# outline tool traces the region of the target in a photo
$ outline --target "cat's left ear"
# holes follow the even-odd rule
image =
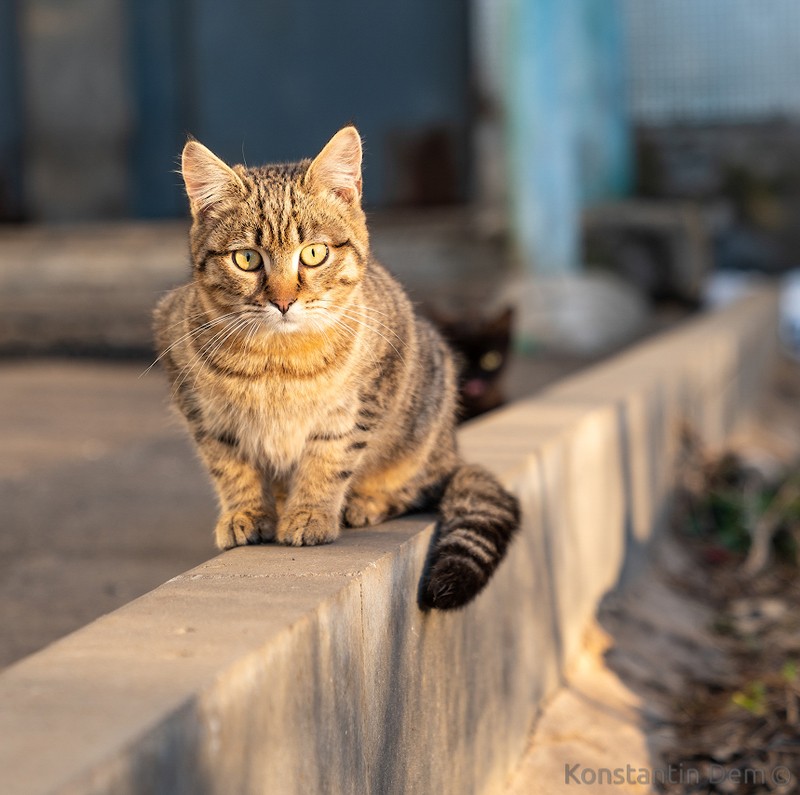
[[[240,178],[231,168],[207,148],[194,139],[185,144],[182,154],[181,170],[190,204],[192,215],[196,216],[203,213],[243,188]]]
[[[507,335],[511,333],[513,328],[514,314],[514,308],[509,305],[499,312],[496,316],[491,319],[487,330],[491,333],[501,335]]]
[[[347,126],[336,133],[310,165],[307,178],[310,183],[335,194],[349,203],[355,203],[360,200],[362,192],[362,178],[361,174],[362,148],[360,136],[354,126]]]

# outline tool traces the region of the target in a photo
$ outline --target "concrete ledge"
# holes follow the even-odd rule
[[[0,675],[0,791],[5,795],[50,793],[179,794],[500,792],[523,753],[544,700],[558,689],[565,669],[580,651],[583,634],[602,594],[615,585],[630,555],[645,545],[661,515],[671,485],[679,421],[688,420],[712,443],[721,441],[749,405],[775,348],[776,294],[766,290],[721,313],[711,314],[464,429],[460,439],[467,457],[487,463],[519,495],[524,507],[524,528],[490,587],[468,609],[456,614],[420,614],[415,601],[417,582],[432,530],[430,517],[404,517],[371,531],[351,531],[331,547],[294,549],[267,546],[238,549],[225,553],[15,665]]]

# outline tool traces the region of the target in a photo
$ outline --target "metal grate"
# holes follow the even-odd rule
[[[676,122],[750,121],[784,117],[800,119],[800,0],[623,0],[628,39],[629,99],[634,120],[649,124]]]

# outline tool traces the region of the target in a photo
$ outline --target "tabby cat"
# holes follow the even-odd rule
[[[361,140],[354,126],[341,129],[314,160],[252,168],[227,165],[197,141],[189,140],[182,153],[182,172],[193,218],[190,234],[192,282],[165,295],[155,311],[155,332],[160,355],[173,387],[173,393],[217,489],[221,511],[215,532],[218,548],[272,541],[290,545],[314,545],[336,540],[342,522],[354,527],[373,525],[404,512],[439,504],[439,520],[417,596],[421,608],[458,608],[470,601],[489,581],[519,523],[519,504],[484,468],[464,463],[455,448],[456,376],[451,352],[431,324],[415,316],[404,290],[370,255],[366,219],[361,207]]]

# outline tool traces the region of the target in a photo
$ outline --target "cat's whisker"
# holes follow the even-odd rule
[[[191,373],[195,362],[200,360],[198,359],[202,354],[202,348],[194,353],[187,363],[184,365],[176,375],[174,379],[175,384],[172,393],[173,400],[177,395],[184,383]],[[228,327],[216,332],[207,345],[213,343],[219,337],[224,334]]]
[[[216,317],[211,320],[196,327],[186,334],[177,340],[165,350],[163,355],[167,353],[177,344],[184,340],[189,339],[223,322],[231,322],[231,318],[242,318],[251,314],[252,310],[246,309],[239,309],[220,316]]]
[[[400,344],[407,347],[407,342],[388,325],[373,317],[369,313],[372,309],[363,305],[353,306],[338,307],[327,301],[324,306],[318,308],[337,313],[339,316],[355,315],[363,319],[375,323],[385,329],[396,337]],[[379,312],[379,314],[390,317],[387,313]]]
[[[332,320],[334,325],[340,328],[358,343],[359,336],[356,330],[348,326],[342,321],[335,318],[328,318],[328,321]],[[330,322],[323,322],[317,318],[314,318],[315,327],[320,330],[327,340],[329,337],[328,332],[330,328]],[[361,350],[365,350],[373,364],[377,368],[379,368],[379,362],[373,350],[368,346]]]
[[[196,327],[184,334],[160,354],[138,377],[140,378],[147,374],[155,365],[180,343],[189,339],[216,325],[226,318],[219,318]]]
[[[210,359],[216,356],[219,351],[224,347],[230,338],[243,331],[252,322],[252,318],[245,317],[235,321],[223,336],[216,343],[212,343],[206,346],[200,351],[202,358],[206,359]]]
[[[249,322],[249,320],[240,318],[234,322],[231,326],[218,331],[207,343],[200,348],[186,365],[181,369],[176,378],[177,384],[173,393],[173,397],[179,392],[184,382],[190,375],[195,364],[200,362],[204,358],[208,358],[216,353],[225,342],[236,330]]]
[[[165,356],[173,349],[184,340],[203,330],[212,326],[224,319],[224,317],[209,321],[193,328],[188,332],[182,335],[167,347],[139,376],[140,378],[147,373]],[[186,323],[186,321],[191,319],[187,318],[176,323],[169,327],[170,329]]]
[[[177,322],[164,327],[165,331],[169,330],[185,323],[194,321],[208,314],[206,310],[202,310],[192,315],[188,315],[184,318]],[[235,314],[235,312],[232,312],[222,317],[226,317]]]
[[[354,316],[349,315],[346,311],[340,311],[338,317],[331,313],[327,316],[331,322],[336,321],[343,323],[342,319],[348,320],[361,326],[374,333],[382,339],[396,352],[400,359],[404,361],[403,355],[392,342],[392,341],[364,319]],[[401,343],[405,344],[402,338],[397,337]]]
[[[309,317],[317,325],[314,327],[324,329],[326,325],[333,325],[337,326],[353,337],[357,336],[356,330],[344,323],[341,317],[336,315],[325,307],[315,308],[310,309],[307,315],[311,316],[314,311],[318,309],[320,313],[324,315],[325,320],[315,317]]]
[[[339,328],[350,337],[354,338],[358,337],[356,331],[345,323],[342,320],[331,315],[326,315],[326,318],[324,322],[318,318],[311,318],[317,328],[325,330],[326,324],[335,326]]]
[[[242,310],[238,310],[215,318],[194,328],[180,337],[167,347],[138,377],[140,378],[147,374],[156,364],[174,348],[183,341],[188,339],[230,318],[240,314]],[[201,317],[206,313],[201,313],[191,318],[185,318],[169,327],[170,328],[180,325],[188,320],[196,319],[197,317]]]
[[[251,319],[252,326],[250,330],[244,343],[245,347],[250,348],[252,340],[253,340],[261,325],[261,318],[255,317]]]
[[[245,340],[242,340],[242,347],[244,348],[247,337],[251,331],[251,325],[255,322],[255,318],[246,318],[243,323],[239,324],[238,328],[234,329],[231,334],[230,334],[217,345],[213,352],[208,355],[207,358],[215,357],[221,348],[225,346],[230,337],[240,335],[244,335]]]
[[[384,312],[373,307],[369,306],[365,304],[359,304],[358,307],[360,309],[366,311],[383,316],[388,318],[392,318],[394,316],[390,313]]]
[[[328,333],[329,329],[319,318],[315,317],[308,318],[312,328],[312,329],[320,333],[325,337],[326,341],[330,340],[329,339],[329,334]]]
[[[372,332],[384,340],[395,352],[404,363],[405,359],[399,349],[393,344],[391,340],[371,325],[363,320],[356,317],[352,317],[343,312],[340,315],[351,321],[359,324],[368,330]]]
[[[346,333],[356,340],[358,340],[358,334],[356,330],[350,327],[340,319],[330,314],[326,313],[327,322],[339,327]],[[377,367],[378,365],[378,361],[373,350],[367,346],[367,350],[373,363]],[[327,335],[324,323],[315,318],[312,319],[319,324],[318,327]]]
[[[196,362],[211,355],[211,348],[214,347],[214,354],[224,342],[239,328],[251,322],[251,318],[243,318],[239,317],[230,325],[216,332],[211,339],[199,348],[192,357],[176,376],[176,381],[180,378],[173,392],[173,397],[176,395],[187,378]]]
[[[357,308],[349,306],[339,311],[344,315],[349,314],[355,314],[359,317],[377,324],[392,333],[403,346],[407,346],[407,342],[389,326],[382,322],[372,317],[367,313],[359,312]]]

